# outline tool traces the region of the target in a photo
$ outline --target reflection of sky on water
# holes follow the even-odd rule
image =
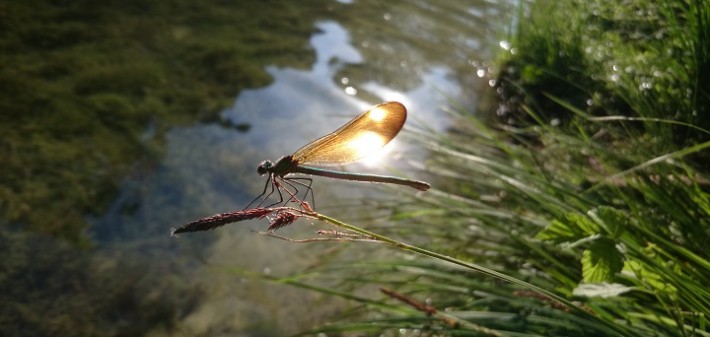
[[[244,90],[238,95],[233,106],[224,111],[223,116],[234,124],[246,123],[252,127],[246,133],[214,124],[203,124],[172,129],[167,135],[167,151],[159,167],[146,178],[141,176],[125,180],[121,193],[107,213],[93,221],[92,232],[98,241],[135,240],[157,236],[161,246],[170,245],[169,228],[189,220],[208,215],[242,208],[262,190],[265,177],[257,176],[256,167],[264,159],[273,161],[334,130],[375,103],[388,100],[400,100],[408,109],[408,119],[404,129],[418,126],[442,130],[449,124],[439,111],[446,98],[444,94],[455,98],[459,93],[459,85],[450,79],[450,70],[442,66],[433,66],[424,71],[402,65],[401,72],[417,71],[422,84],[411,90],[403,92],[374,81],[358,83],[337,74],[343,67],[367,62],[351,43],[349,34],[338,22],[326,21],[317,23],[319,31],[311,37],[310,43],[316,54],[316,62],[307,70],[271,66],[266,69],[274,79],[271,84],[263,88]],[[347,166],[344,170],[391,174],[387,167],[397,167],[408,173],[401,159],[421,151],[398,138],[369,160]],[[367,184],[335,181],[325,178],[316,178],[314,183],[321,207],[337,201],[339,196],[352,199],[378,196],[379,189]],[[359,93],[354,96],[346,93],[349,86],[358,88]],[[240,224],[237,228],[248,230],[249,226]],[[264,225],[255,221],[253,228]],[[147,239],[146,243],[154,244],[153,239]],[[371,98],[367,101],[361,100],[362,96]],[[408,177],[417,178],[414,171]]]
[[[270,66],[266,69],[274,81],[264,88],[244,90],[236,97],[234,105],[223,112],[223,117],[234,124],[247,124],[251,126],[247,133],[216,124],[203,124],[172,129],[166,136],[167,150],[161,164],[145,176],[132,177],[123,184],[123,189],[108,213],[93,221],[95,237],[104,243],[122,241],[145,251],[180,247],[174,258],[188,259],[190,254],[202,255],[210,264],[255,270],[271,270],[275,275],[297,270],[314,260],[322,247],[290,244],[256,235],[251,231],[265,229],[266,221],[252,221],[230,225],[220,231],[188,235],[175,239],[168,236],[170,227],[212,214],[240,209],[262,191],[265,177],[257,176],[256,167],[265,158],[274,161],[340,126],[372,105],[381,101],[396,100],[404,103],[409,112],[405,129],[415,127],[444,131],[450,123],[439,110],[449,98],[457,99],[463,94],[453,70],[442,64],[416,68],[402,61],[398,69],[409,78],[417,76],[421,84],[403,92],[369,78],[363,84],[338,73],[343,67],[368,63],[364,56],[351,44],[349,33],[338,22],[326,21],[316,24],[320,31],[311,37],[310,42],[316,54],[316,62],[308,70]],[[209,323],[245,326],[252,320],[272,320],[285,324],[300,307],[302,291],[281,289],[273,294],[266,290],[268,285],[235,280],[233,275],[195,268],[196,277],[203,277],[211,285],[218,285],[204,305],[184,321],[196,332],[208,329]],[[326,178],[314,178],[319,210],[330,210],[329,206],[350,203],[382,195],[383,189],[368,184],[337,181]],[[421,151],[398,137],[379,154],[379,165],[355,164],[347,166],[344,170],[387,174],[390,167],[400,168],[406,177],[423,179],[414,170],[407,170],[404,158],[425,156]],[[285,228],[286,233],[313,232],[312,224],[299,222],[296,228]],[[295,296],[293,308],[283,302],[284,296]],[[397,193],[417,193],[407,187],[395,187]],[[245,313],[257,313],[253,319],[238,316]]]
[[[126,181],[124,191],[116,200],[107,214],[95,222],[94,231],[98,240],[127,236],[134,238],[149,232],[155,234],[167,232],[170,224],[179,224],[188,219],[241,208],[262,190],[265,177],[258,176],[255,169],[262,160],[268,159],[273,161],[334,130],[372,105],[381,101],[394,100],[402,102],[409,109],[406,127],[426,127],[441,131],[449,124],[439,111],[446,98],[459,96],[460,87],[449,78],[450,70],[441,66],[430,67],[428,71],[420,74],[423,84],[407,92],[402,92],[373,81],[362,83],[351,83],[379,100],[366,102],[346,93],[343,78],[334,78],[342,66],[363,63],[363,57],[351,44],[348,32],[336,22],[318,22],[319,31],[309,40],[318,57],[310,70],[270,67],[266,69],[275,80],[264,88],[244,90],[240,93],[232,107],[224,111],[224,117],[235,124],[245,123],[252,126],[246,133],[213,124],[176,128],[167,134],[167,152],[157,172],[153,172],[150,181]],[[403,153],[416,153],[417,149],[404,143],[399,136],[370,160],[348,165],[345,170],[388,174],[386,167],[407,168],[392,158],[402,158]],[[333,181],[327,178],[316,178],[314,184],[324,203],[332,193],[353,198],[361,195],[374,196],[378,192],[368,184]],[[132,212],[125,212],[132,205],[142,205]],[[402,71],[417,71],[404,65]]]
[[[422,74],[424,84],[409,92],[400,92],[375,82],[359,83],[349,83],[347,79],[334,78],[342,65],[363,63],[362,55],[351,46],[347,31],[336,22],[322,22],[317,25],[321,31],[310,39],[318,59],[311,70],[269,67],[268,71],[275,80],[272,84],[264,88],[243,91],[237,98],[234,106],[225,112],[225,116],[235,123],[249,123],[253,128],[246,138],[234,141],[250,143],[238,147],[250,146],[260,149],[263,158],[254,159],[254,163],[266,158],[273,160],[291,153],[307,143],[334,130],[372,105],[380,101],[397,100],[405,104],[409,112],[407,125],[424,125],[440,130],[446,126],[446,120],[437,115],[444,98],[439,91],[455,96],[458,89],[457,85],[448,79],[446,69],[441,67],[435,67],[430,72]],[[356,85],[366,91],[372,96],[379,97],[379,101],[365,102],[347,93],[349,85]],[[401,71],[413,71],[405,67]]]
[[[245,90],[237,98],[234,106],[225,112],[226,116],[235,123],[250,123],[254,132],[248,135],[250,144],[263,150],[265,154],[272,158],[292,153],[306,143],[332,131],[376,102],[364,102],[346,93],[347,87],[334,82],[336,80],[342,83],[344,79],[333,79],[343,64],[357,64],[363,62],[362,56],[351,46],[348,34],[340,25],[334,22],[322,22],[317,25],[321,31],[310,39],[318,59],[311,70],[269,67],[268,71],[274,79],[273,83],[265,88]],[[436,116],[438,107],[443,101],[443,97],[436,90],[438,89],[451,94],[456,85],[446,78],[445,68],[435,68],[433,72],[422,74],[425,84],[410,92],[402,93],[376,83],[347,83],[351,85],[359,85],[381,100],[399,100],[409,109],[409,124],[414,120],[426,120],[429,127],[434,123],[440,131],[444,125],[444,121]],[[404,67],[401,71],[412,71]]]

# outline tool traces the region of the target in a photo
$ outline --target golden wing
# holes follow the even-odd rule
[[[304,146],[293,154],[292,158],[300,164],[335,165],[351,163],[363,158],[379,150],[393,139],[402,128],[406,120],[406,109],[400,102],[385,102],[374,106],[353,119],[335,131],[316,140]]]

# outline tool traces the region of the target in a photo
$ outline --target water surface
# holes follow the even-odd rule
[[[299,9],[298,25],[311,28],[310,36],[295,44],[298,34],[288,35],[286,19],[275,20],[272,12],[265,9],[254,11],[256,24],[246,27],[246,20],[231,20],[219,11],[183,8],[200,14],[199,20],[186,20],[180,25],[166,28],[166,44],[200,34],[206,45],[211,35],[197,27],[220,23],[217,29],[233,30],[235,40],[268,41],[270,46],[278,44],[273,36],[289,36],[282,50],[266,58],[255,53],[255,60],[232,58],[233,47],[228,39],[217,43],[224,46],[202,54],[198,43],[191,42],[185,53],[171,56],[176,65],[182,59],[202,57],[205,68],[224,78],[224,91],[234,87],[233,101],[218,107],[216,116],[188,122],[183,118],[173,120],[156,114],[144,123],[140,141],[155,149],[155,162],[146,165],[138,161],[113,179],[118,182],[105,209],[85,216],[90,226],[86,233],[96,247],[90,251],[77,250],[79,255],[91,254],[89,283],[102,283],[96,273],[105,270],[122,284],[138,304],[153,298],[172,298],[168,306],[179,309],[172,328],[146,325],[153,335],[204,335],[277,336],[294,333],[321,323],[345,304],[303,290],[246,278],[229,269],[283,276],[323,263],[323,252],[348,259],[371,258],[377,249],[326,245],[297,245],[253,233],[266,227],[266,221],[252,221],[227,226],[216,231],[169,237],[170,228],[198,218],[243,207],[263,189],[264,177],[257,176],[256,167],[264,159],[274,160],[331,131],[374,104],[392,99],[404,103],[410,113],[404,130],[415,128],[444,133],[452,124],[442,109],[450,99],[474,108],[487,89],[487,60],[493,57],[508,19],[506,6],[484,1],[398,1],[386,2],[355,0],[322,2]],[[366,226],[371,217],[365,216],[373,200],[418,192],[404,187],[388,187],[315,178],[318,210]],[[426,152],[406,143],[406,136],[397,138],[375,162],[347,166],[346,170],[398,174],[417,179],[425,179]],[[302,221],[283,231],[286,236],[311,237],[318,225]],[[241,62],[253,62],[268,60],[261,70],[267,78],[250,69],[250,85],[237,73]],[[179,81],[167,83],[156,80],[157,86],[180,86]],[[60,262],[50,277],[62,277]],[[195,108],[194,116],[204,115],[208,108]],[[121,320],[146,319],[129,315]],[[163,20],[156,18],[148,21],[158,25]],[[41,241],[29,241],[31,245],[41,245]],[[181,78],[188,83],[199,79]],[[204,87],[191,87],[195,90],[209,90]],[[156,324],[165,320],[153,317]]]

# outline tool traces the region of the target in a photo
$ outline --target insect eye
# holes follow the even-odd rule
[[[257,171],[259,175],[263,175],[267,173],[272,166],[272,163],[268,160],[263,162],[258,166]]]

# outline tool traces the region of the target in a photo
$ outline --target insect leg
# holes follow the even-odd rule
[[[257,205],[257,207],[260,207],[267,198],[274,193],[275,186],[275,181],[273,175],[270,175],[266,181],[264,188],[261,194],[251,201],[244,209],[246,209],[250,207],[253,203],[260,199],[262,200]],[[268,188],[270,184],[271,186],[271,190],[267,195],[266,192]]]
[[[267,208],[283,203],[284,203],[283,194],[282,196],[281,190],[283,189],[287,191],[290,195],[290,192],[285,188],[283,186],[280,182],[279,177],[278,177],[274,175],[271,179],[272,184],[272,190],[269,194],[269,197],[272,193],[273,195],[274,190],[278,193],[279,199],[277,202],[264,206]],[[283,180],[282,178],[281,181]]]
[[[291,182],[293,180],[290,178],[283,178],[282,181],[287,185],[293,189],[293,191],[289,189],[282,185],[284,191],[285,191],[291,196],[286,200],[285,204],[291,201],[302,203],[302,202],[297,196],[299,192],[298,188]]]
[[[311,203],[312,208],[315,208],[315,204],[314,193],[312,190],[311,186],[313,181],[311,178],[303,177],[290,177],[286,178],[283,178],[289,180],[296,184],[300,185],[306,188],[306,191],[303,197],[302,201],[307,199],[310,192],[311,197],[312,205]]]

